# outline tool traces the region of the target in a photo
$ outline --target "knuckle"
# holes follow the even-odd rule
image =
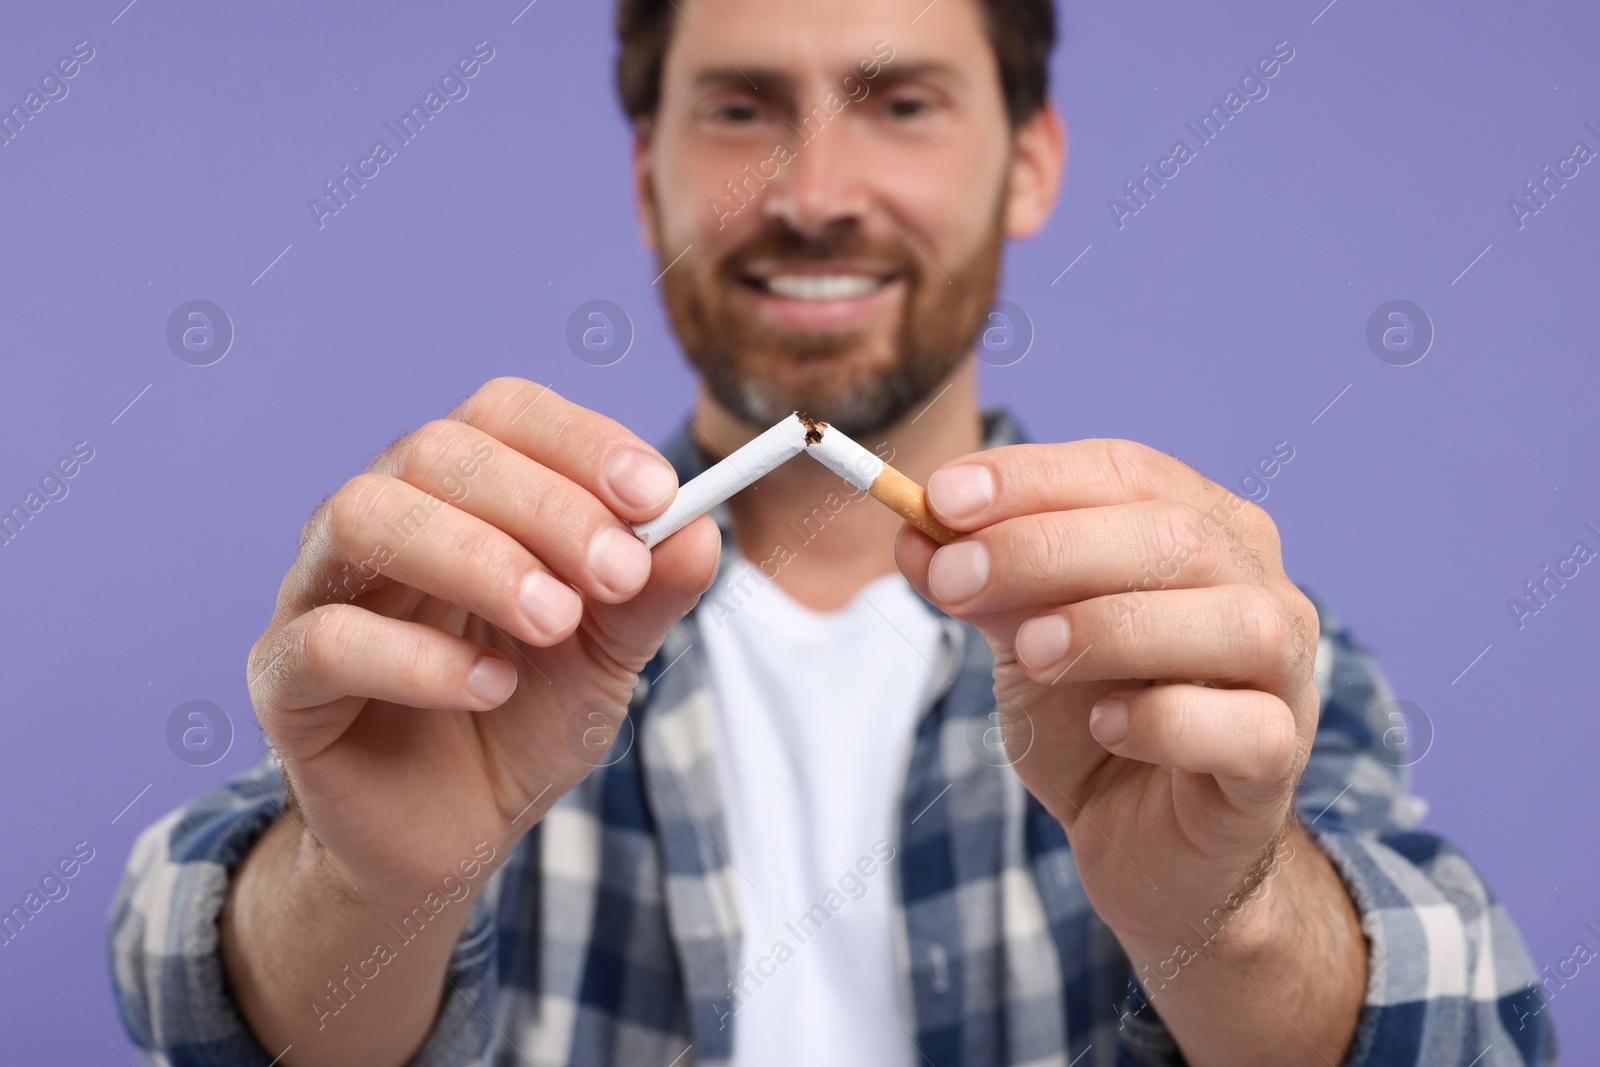
[[[1287,593],[1287,610],[1296,621],[1304,636],[1314,645],[1320,636],[1320,618],[1315,604],[1297,587],[1290,583]]]
[[[1275,662],[1289,643],[1289,626],[1281,611],[1266,598],[1252,589],[1241,589],[1230,598],[1230,605],[1224,621],[1224,637],[1238,653],[1252,661],[1261,659],[1264,654]]]
[[[1006,547],[1019,577],[1026,579],[1033,579],[1066,572],[1073,554],[1070,536],[1059,521],[1047,516],[1035,522],[1022,524],[1008,538]]]
[[[1176,751],[1187,751],[1193,748],[1197,732],[1201,727],[1200,717],[1203,713],[1190,686],[1186,685],[1157,685],[1154,698],[1157,703],[1165,705],[1165,715],[1150,717],[1152,726],[1163,728],[1167,736],[1169,746]]]
[[[962,457],[965,462],[983,462],[988,466],[995,480],[998,499],[1021,491],[1026,493],[1035,473],[1053,476],[1057,481],[1064,481],[1071,477],[1070,472],[1060,470],[1061,463],[1052,452],[1042,453],[1038,452],[1043,446],[1023,444],[1010,444],[997,447],[978,454]]]
[[[332,495],[325,497],[313,510],[302,527],[297,548],[297,554],[303,556],[309,552],[329,523],[329,511],[332,500]]]
[[[1292,641],[1291,624],[1284,611],[1271,601],[1269,597],[1255,596],[1256,606],[1250,615],[1250,636],[1254,646],[1279,657],[1291,648]]]
[[[1140,442],[1131,439],[1107,437],[1100,440],[1104,457],[1109,462],[1116,462],[1137,467],[1150,455],[1159,453]]]
[[[1275,522],[1270,515],[1260,504],[1240,498],[1242,505],[1238,512],[1243,529],[1247,531],[1252,544],[1275,556],[1281,547],[1281,535]]]
[[[327,502],[324,510],[327,534],[336,546],[345,550],[353,549],[359,542],[361,533],[374,525],[377,517],[390,500],[391,480],[385,476],[368,472],[356,476],[342,485]]]
[[[1292,629],[1292,641],[1285,651],[1287,675],[1296,683],[1309,683],[1314,675],[1316,654],[1320,636],[1320,621],[1315,605],[1296,587],[1289,583],[1286,608]]]
[[[1118,499],[1130,499],[1143,496],[1147,480],[1140,470],[1139,453],[1147,448],[1139,443],[1118,439],[1102,439],[1099,443],[1100,450],[1099,463],[1104,481],[1115,490]]]
[[[264,633],[254,643],[248,652],[246,658],[246,671],[247,685],[253,688],[262,673],[265,660],[264,645],[268,640],[268,634]]]
[[[1160,611],[1142,611],[1143,603],[1136,600],[1130,605],[1107,604],[1106,610],[1107,617],[1101,617],[1093,627],[1094,634],[1085,633],[1083,628],[1073,627],[1077,616],[1069,617],[1069,627],[1091,641],[1105,640],[1121,654],[1139,662],[1144,662],[1161,655],[1164,640],[1158,631]]]
[[[391,658],[390,667],[401,691],[407,693],[422,694],[435,689],[440,672],[438,663],[425,633],[409,631],[398,637],[387,651]]]
[[[1121,647],[1128,629],[1146,605],[1147,590],[1131,590],[1098,599],[1102,607],[1101,618],[1097,621],[1099,630],[1107,635],[1107,639],[1116,641]],[[1078,616],[1079,605],[1072,605],[1067,607],[1069,628],[1073,625],[1073,619]]]
[[[527,518],[531,529],[536,530],[547,543],[586,543],[591,528],[597,520],[586,511],[577,495],[569,490],[570,482],[558,478],[527,500]]]
[[[485,383],[469,401],[476,406],[498,408],[514,402],[528,389],[534,385],[529,380],[514,376],[498,376]]]
[[[1121,452],[1124,458],[1132,462],[1142,470],[1147,463],[1171,460],[1168,455],[1142,442],[1130,439],[1114,438],[1107,442]]]
[[[1144,548],[1147,555],[1152,555],[1161,563],[1161,572],[1170,579],[1176,578],[1178,570],[1197,565],[1204,568],[1207,578],[1215,568],[1214,531],[1208,532],[1208,517],[1186,502],[1165,501],[1157,503],[1149,513],[1149,522],[1143,533],[1149,542]]]
[[[1236,510],[1246,526],[1254,532],[1270,532],[1276,535],[1276,527],[1268,512],[1258,503],[1240,497],[1241,505]]]
[[[1292,715],[1279,701],[1268,699],[1269,707],[1264,709],[1254,717],[1254,735],[1255,765],[1260,776],[1270,782],[1272,791],[1281,793],[1292,781],[1298,746],[1298,740]]]
[[[450,558],[472,561],[471,583],[492,592],[514,589],[517,583],[516,579],[527,569],[527,558],[524,552],[514,547],[510,537],[486,523],[474,521],[463,524],[451,534],[444,553]]]
[[[576,404],[567,404],[558,408],[546,410],[542,416],[542,436],[546,438],[552,455],[567,454],[584,457],[589,460],[603,462],[625,438],[618,428],[610,420]]]
[[[436,419],[425,424],[404,440],[397,464],[398,476],[413,484],[430,484],[437,473],[452,463],[470,432],[461,421],[446,419]]]
[[[398,461],[407,446],[412,434],[408,432],[397,437],[381,450],[369,461],[367,469],[372,472],[383,474],[393,474],[397,467]]]
[[[289,636],[286,628],[274,627],[263,633],[253,645],[247,657],[247,689],[258,712],[270,703],[270,695],[276,692],[281,686],[285,672],[282,665],[290,648]]]
[[[1153,502],[1145,512],[1144,521],[1137,534],[1142,540],[1143,559],[1154,559],[1153,572],[1167,584],[1173,584],[1183,574],[1182,586],[1198,587],[1216,584],[1230,573],[1234,538],[1226,523],[1227,516],[1215,508],[1206,512],[1188,502],[1165,500]]]
[[[1209,547],[1215,548],[1219,541],[1231,537],[1235,521],[1235,513],[1220,504],[1212,504],[1204,509],[1194,505],[1186,504],[1187,520],[1190,530]]]
[[[513,414],[546,392],[554,399],[554,391],[523,378],[512,376],[500,376],[488,381],[469,397],[450,416],[463,422],[480,427],[488,422],[497,421],[499,417]]]
[[[350,660],[359,656],[364,639],[363,611],[350,605],[334,604],[317,608],[304,617],[303,625],[299,629],[300,659],[306,673],[313,678],[327,678],[338,674]]]

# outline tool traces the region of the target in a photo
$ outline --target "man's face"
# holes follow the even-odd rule
[[[678,15],[664,64],[659,110],[641,159],[641,205],[657,252],[668,311],[680,340],[714,398],[736,416],[762,428],[798,408],[854,434],[881,429],[905,415],[964,360],[993,299],[1007,217],[1012,142],[995,59],[973,0],[677,0]]]

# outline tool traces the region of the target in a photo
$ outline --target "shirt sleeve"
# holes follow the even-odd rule
[[[256,841],[283,808],[286,792],[271,757],[246,773],[169,814],[139,835],[110,915],[109,950],[116,1001],[128,1032],[145,1064],[193,1067],[268,1067],[285,1050],[264,1048],[245,1023],[229,991],[219,950],[219,918],[233,874]],[[445,994],[436,1023],[410,1067],[446,1067],[478,1062],[487,1046],[492,1003],[497,993],[495,926],[483,893],[479,895],[448,966]]]
[[[1369,947],[1368,985],[1356,1035],[1344,1067],[1412,1067],[1423,1064],[1456,1067],[1546,1067],[1556,1062],[1555,1038],[1530,958],[1514,924],[1471,863],[1442,837],[1412,829],[1426,815],[1426,803],[1409,792],[1409,767],[1426,754],[1432,730],[1396,702],[1372,655],[1355,641],[1322,602],[1312,597],[1321,621],[1315,679],[1321,699],[1319,727],[1296,800],[1298,810],[1342,878],[1358,910]],[[1133,974],[1118,1024],[1118,1067],[1176,1067],[1186,1061]]]
[[[1483,1067],[1539,1067],[1556,1062],[1554,1034],[1532,962],[1516,926],[1472,864],[1444,838],[1413,829],[1426,813],[1426,804],[1409,792],[1409,767],[1426,755],[1433,733],[1425,717],[1397,702],[1371,654],[1359,645],[1322,603],[1314,599],[1322,623],[1315,676],[1322,701],[1317,735],[1297,799],[1298,810],[1343,879],[1357,907],[1369,948],[1369,986],[1347,1067],[1431,1064]]]

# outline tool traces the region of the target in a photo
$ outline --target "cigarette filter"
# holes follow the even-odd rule
[[[925,489],[837,429],[816,422],[815,433],[821,435],[806,450],[810,456],[856,487],[864,490],[940,544],[947,544],[958,536],[934,518],[927,506]]]

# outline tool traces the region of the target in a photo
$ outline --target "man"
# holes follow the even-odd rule
[[[1525,1064],[1554,1058],[1533,970],[1516,932],[1465,859],[1421,832],[1372,714],[1386,690],[1369,659],[1287,579],[1268,516],[1169,457],[1129,441],[1024,444],[1003,416],[980,418],[971,349],[994,294],[1003,239],[1031,236],[1045,223],[1061,179],[1066,138],[1044,82],[1055,27],[1048,0],[623,1],[619,85],[638,134],[634,165],[643,229],[663,268],[672,323],[703,384],[692,427],[664,459],[623,427],[528,382],[501,378],[395,445],[318,509],[250,663],[251,694],[276,760],[167,818],[140,839],[113,919],[112,958],[127,1025],[154,1062],[196,1064],[724,1063],[1137,1064]],[[797,407],[828,420],[927,484],[934,514],[964,537],[942,548],[817,465],[797,460],[649,551],[624,525],[659,514],[682,481]]]

